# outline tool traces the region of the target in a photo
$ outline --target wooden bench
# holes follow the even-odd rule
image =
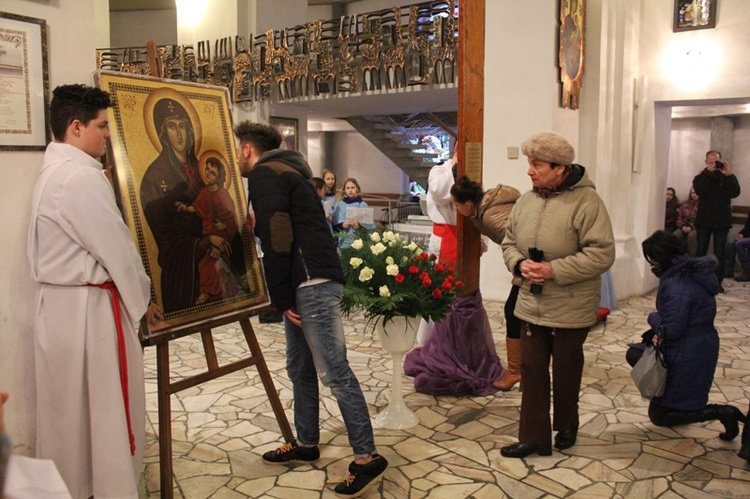
[[[732,220],[734,224],[744,225],[750,212],[750,206],[732,205]]]

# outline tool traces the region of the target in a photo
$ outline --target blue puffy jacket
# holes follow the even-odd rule
[[[718,359],[719,339],[714,323],[716,312],[716,296],[721,288],[715,273],[716,261],[711,257],[692,258],[687,255],[680,255],[661,275],[656,301],[657,311],[650,313],[647,320],[654,331],[661,331],[663,347],[668,367],[667,382],[664,395],[652,401],[666,408],[680,411],[696,411],[706,407]]]

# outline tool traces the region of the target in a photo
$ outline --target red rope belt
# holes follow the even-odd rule
[[[112,306],[117,334],[118,355],[120,380],[127,424],[131,455],[135,455],[135,441],[131,423],[129,400],[127,362],[127,357],[124,334],[117,287],[113,282],[108,281],[100,284],[87,284],[87,286],[101,288],[109,291],[112,299]]]

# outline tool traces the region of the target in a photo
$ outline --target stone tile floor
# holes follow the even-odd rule
[[[641,398],[632,382],[624,356],[627,342],[635,341],[646,327],[645,316],[653,308],[654,293],[622,302],[605,323],[593,329],[585,345],[586,364],[580,401],[581,426],[576,446],[548,457],[533,457],[522,460],[501,458],[499,448],[516,440],[520,400],[518,389],[488,397],[434,397],[415,393],[410,378],[403,379],[406,404],[419,415],[420,424],[409,430],[375,430],[376,445],[391,464],[382,483],[369,489],[363,498],[425,498],[653,497],[668,498],[750,497],[750,465],[736,456],[740,441],[724,442],[717,437],[723,426],[717,421],[669,429],[653,427],[647,419],[647,401]],[[335,497],[332,488],[344,478],[351,454],[337,406],[328,389],[322,387],[321,424],[322,429],[321,460],[314,465],[264,466],[260,454],[276,447],[283,441],[256,369],[250,368],[172,395],[173,458],[175,474],[174,497],[189,499],[262,497],[303,499]],[[727,293],[718,297],[719,310],[716,323],[721,339],[721,351],[710,401],[714,403],[733,403],[746,412],[750,395],[750,285],[724,280]],[[387,405],[390,395],[391,361],[359,317],[345,322],[350,362],[360,382],[373,416]],[[146,378],[148,425],[144,487],[148,497],[159,497],[158,421],[155,348],[146,349]],[[263,325],[251,320],[288,417],[292,421],[290,381],[286,377],[283,329],[280,324]],[[172,381],[204,369],[205,359],[199,334],[170,342]],[[227,363],[247,355],[247,346],[238,323],[216,329],[214,335],[220,363]],[[501,302],[487,302],[486,306],[501,359],[506,357]]]

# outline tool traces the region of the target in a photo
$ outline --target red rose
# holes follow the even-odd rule
[[[455,284],[456,287],[459,288],[463,288],[464,286],[464,285],[462,281],[456,281]]]
[[[453,286],[451,282],[450,281],[446,279],[443,283],[442,286],[443,289],[448,290],[452,289]]]
[[[432,292],[431,296],[435,299],[439,299],[442,297],[442,293],[440,289],[439,288],[435,288]]]
[[[447,264],[446,267],[448,271],[452,273],[454,271],[454,267],[451,264]]]
[[[421,279],[423,280],[427,278],[429,279],[430,277],[428,273],[429,272],[423,271],[420,276],[420,280]]]
[[[441,263],[439,263],[435,265],[435,270],[438,272],[442,272],[445,270],[445,266]]]
[[[432,283],[432,282],[429,276],[423,276],[422,278],[421,276],[421,281],[423,285],[423,286],[427,287],[431,285]]]
[[[433,261],[437,260],[438,256],[434,254],[430,254],[429,257],[429,259]]]
[[[403,283],[405,279],[404,275],[403,275],[400,273],[398,273],[395,277],[395,281],[398,283]]]
[[[411,274],[415,274],[419,273],[420,269],[416,266],[413,265],[409,267],[408,272]]]

